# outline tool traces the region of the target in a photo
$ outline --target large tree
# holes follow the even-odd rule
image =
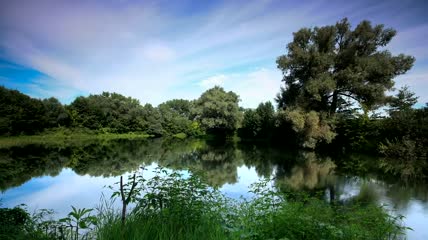
[[[242,114],[239,109],[239,96],[232,91],[226,92],[223,88],[216,86],[204,92],[195,102],[195,106],[194,111],[195,119],[199,121],[201,125],[207,132],[222,135],[228,135],[233,133],[237,128],[239,123],[242,118]]]
[[[403,54],[393,55],[385,48],[395,35],[396,31],[379,24],[374,26],[368,21],[362,21],[355,29],[351,29],[351,25],[346,18],[334,25],[314,28],[304,28],[294,33],[294,40],[287,45],[287,53],[277,59],[278,68],[283,71],[283,79],[285,85],[277,96],[277,100],[280,108],[285,108],[289,106],[298,107],[307,111],[327,112],[331,115],[356,103],[362,107],[370,110],[385,104],[386,97],[384,93],[395,85],[393,79],[398,75],[403,74],[413,66],[414,58]]]

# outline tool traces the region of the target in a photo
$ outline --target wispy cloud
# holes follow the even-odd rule
[[[221,74],[222,75],[216,75],[205,79],[200,82],[199,85],[200,86],[206,89],[216,86],[223,86],[224,82],[227,78],[225,75]]]
[[[96,93],[103,91],[115,91],[155,105],[172,97],[185,98],[198,96],[205,88],[215,85],[222,85],[235,91],[240,95],[244,105],[253,106],[252,101],[271,100],[279,88],[281,77],[275,66],[276,57],[285,52],[286,43],[291,40],[292,33],[300,28],[334,23],[343,17],[349,16],[353,24],[367,18],[394,28],[399,28],[399,35],[391,46],[393,51],[417,55],[418,59],[425,56],[424,52],[428,48],[425,42],[424,23],[407,23],[408,11],[402,9],[409,4],[397,2],[385,2],[375,3],[368,1],[346,4],[342,2],[312,1],[230,1],[207,3],[185,1],[178,4],[160,1],[133,2],[129,1],[60,1],[56,0],[26,1],[17,0],[2,3],[0,18],[0,57],[40,72],[47,77],[35,83],[34,89],[40,94],[49,94],[62,88],[65,95]],[[374,18],[373,11],[398,12],[393,19],[383,13]],[[424,65],[416,67],[423,69]]]

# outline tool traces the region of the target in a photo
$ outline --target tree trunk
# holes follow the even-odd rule
[[[122,215],[121,217],[122,223],[123,226],[125,222],[126,212],[126,208],[127,204],[125,198],[123,182],[123,178],[121,175],[120,180],[120,189],[122,201]]]
[[[331,106],[330,107],[330,115],[334,115],[336,113],[338,98],[338,92],[339,94],[338,90],[335,90],[333,93]]]

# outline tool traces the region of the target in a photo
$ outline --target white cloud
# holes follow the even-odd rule
[[[274,98],[279,90],[281,83],[281,73],[279,70],[262,68],[245,74],[235,75],[231,77],[227,84],[225,84],[225,88],[229,89],[237,93],[243,100],[241,104],[243,107],[252,108],[256,108],[259,103],[263,102],[270,101],[274,104]]]
[[[167,44],[157,43],[151,43],[142,48],[142,54],[150,61],[157,62],[161,62],[170,61],[174,59],[176,55],[175,51],[171,48],[166,45]]]
[[[205,79],[199,82],[198,85],[205,89],[211,88],[215,86],[223,86],[224,83],[227,78],[225,75],[221,74],[222,75],[216,75]]]
[[[47,75],[57,83],[46,94],[60,87],[82,92],[97,93],[104,91],[113,91],[140,99],[141,102],[149,102],[155,105],[174,96],[194,96],[200,94],[200,88],[193,86],[196,81],[201,88],[208,88],[216,85],[229,86],[240,95],[244,105],[252,106],[269,93],[271,100],[279,89],[281,76],[278,71],[267,69],[255,71],[248,68],[264,66],[268,63],[274,64],[276,57],[285,52],[286,43],[291,40],[292,33],[300,28],[333,23],[352,11],[354,20],[362,18],[367,12],[362,4],[345,5],[335,8],[325,8],[325,2],[299,3],[290,3],[279,1],[251,1],[245,4],[230,1],[191,15],[181,13],[172,5],[167,8],[155,2],[143,3],[129,2],[125,3],[111,2],[104,4],[95,1],[61,1],[45,0],[34,2],[16,0],[3,4],[0,19],[0,52],[9,60],[37,70]],[[400,52],[421,53],[427,48],[417,33],[426,28],[403,30],[403,38],[394,43],[392,47]],[[411,36],[412,50],[402,44],[407,41],[405,36]],[[182,93],[177,93],[177,86],[181,86]],[[234,74],[223,74],[227,72],[234,72]],[[389,4],[383,3],[382,8]]]
[[[241,100],[243,100],[240,105],[247,108],[256,108],[259,103],[269,101],[273,102],[273,100],[280,88],[282,76],[280,70],[274,69],[261,68],[249,72],[243,73],[222,74],[209,77],[199,82],[198,85],[206,89],[216,86],[220,86],[224,87],[226,91],[233,91],[239,95]]]

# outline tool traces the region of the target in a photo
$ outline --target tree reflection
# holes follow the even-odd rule
[[[237,150],[234,144],[227,142],[221,144],[194,139],[182,141],[155,139],[153,140],[117,140],[86,142],[80,145],[55,146],[43,145],[30,145],[0,150],[0,187],[3,191],[9,188],[19,186],[34,177],[59,174],[63,168],[69,167],[79,175],[84,175],[108,177],[117,176],[137,170],[142,165],[148,165],[155,163],[168,168],[179,169],[190,169],[204,174],[208,181],[214,186],[221,186],[226,183],[234,184],[238,180],[236,168],[244,163],[236,157]]]
[[[36,176],[42,176],[46,175],[51,176],[55,176],[59,174],[68,161],[68,158],[63,156],[66,154],[67,150],[62,148],[56,148],[54,152],[41,145],[31,145],[24,147],[14,147],[7,149],[0,149],[0,188],[2,192],[9,188],[19,186]]]
[[[219,188],[225,184],[233,184],[239,181],[237,168],[241,166],[253,167],[259,177],[269,178],[273,176],[276,186],[283,191],[304,191],[312,195],[316,195],[334,202],[359,201],[377,201],[379,194],[384,194],[398,209],[406,209],[414,198],[423,202],[428,202],[428,188],[423,184],[404,185],[395,181],[378,181],[376,177],[365,172],[365,163],[375,160],[361,156],[346,156],[360,159],[356,172],[361,172],[364,177],[356,177],[352,172],[352,166],[346,163],[346,159],[335,159],[346,171],[337,168],[332,159],[328,157],[319,157],[313,152],[294,152],[261,144],[238,143],[231,141],[210,141],[199,139],[176,140],[168,139],[151,139],[149,140],[103,140],[85,142],[71,145],[31,145],[0,149],[0,190],[4,191],[12,187],[16,187],[35,177],[50,175],[55,176],[59,174],[63,168],[70,168],[78,174],[102,177],[113,177],[137,170],[141,165],[150,165],[154,163],[166,168],[181,170],[189,170],[195,173],[201,173],[208,183]]]

